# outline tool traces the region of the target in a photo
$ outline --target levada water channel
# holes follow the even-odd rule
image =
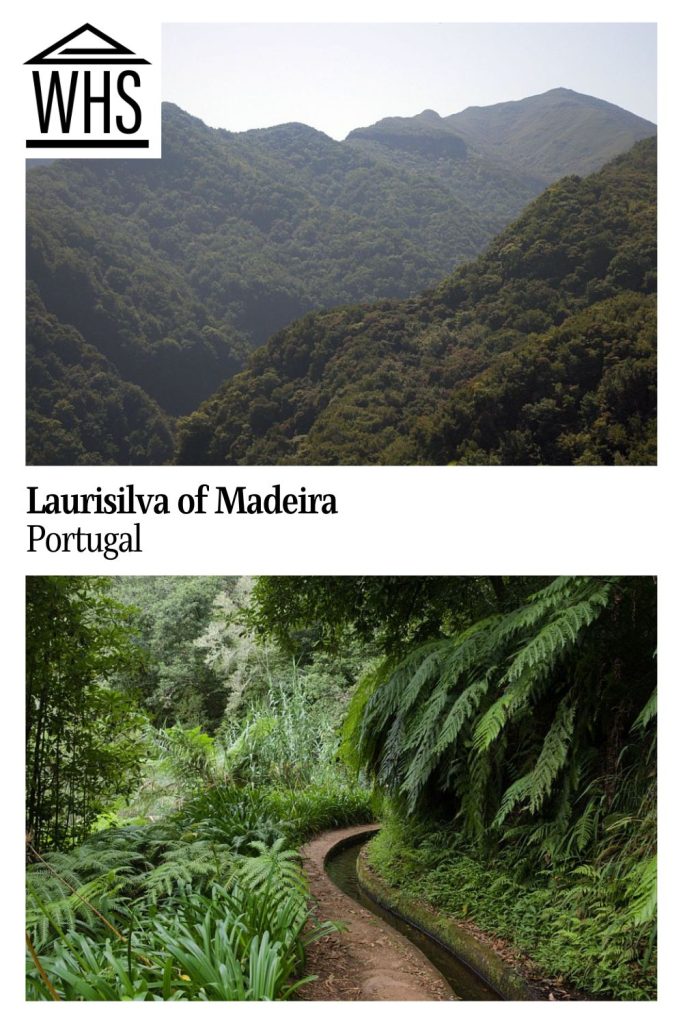
[[[364,891],[359,882],[356,867],[357,857],[367,840],[366,836],[357,841],[334,850],[326,861],[326,871],[336,886],[362,906],[383,920],[417,946],[446,979],[459,999],[470,1001],[483,1001],[500,1000],[504,998],[467,965],[432,937],[382,906]]]

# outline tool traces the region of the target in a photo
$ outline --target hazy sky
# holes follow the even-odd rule
[[[355,127],[367,125],[388,115],[411,116],[428,107],[445,116],[470,106],[521,98],[561,86],[608,100],[649,119],[656,120],[656,26],[652,24],[581,24],[262,24],[167,24],[163,31],[163,96],[212,126],[238,131],[293,121],[303,122],[340,139]]]

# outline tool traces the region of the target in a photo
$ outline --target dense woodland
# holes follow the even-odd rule
[[[303,318],[275,336],[252,356],[248,367],[180,425],[180,461],[188,463],[401,464],[428,463],[550,464],[655,462],[656,148],[654,140],[645,140],[592,176],[566,178],[551,187],[478,258],[417,299],[344,308]]]
[[[445,310],[429,295],[402,304],[479,254],[548,184],[567,174],[586,174],[656,130],[649,122],[600,100],[559,88],[541,96],[441,118],[432,111],[355,130],[341,143],[300,123],[241,133],[214,130],[170,104],[163,107],[163,158],[159,161],[56,161],[27,171],[28,461],[32,464],[153,464],[183,462],[515,461],[518,448],[532,461],[651,460],[636,418],[650,413],[630,405],[613,429],[627,438],[611,440],[611,377],[601,390],[602,372],[594,367],[587,383],[567,370],[574,402],[587,408],[562,410],[559,450],[535,429],[535,416],[515,407],[519,422],[490,438],[477,435],[471,451],[461,452],[459,385],[489,368],[495,393],[502,368],[493,357],[525,340],[542,346],[547,329],[561,325],[584,283],[577,267],[561,275],[559,305],[542,292],[530,298],[534,275],[523,270],[528,292],[504,298],[510,331],[490,339],[490,318],[473,319],[470,300],[494,286],[496,271],[471,262],[465,277],[481,277],[463,303],[464,333],[458,304]],[[639,391],[642,368],[631,366],[631,347],[643,347],[629,321],[626,340],[620,327],[602,340],[598,361],[626,367],[622,374]],[[630,230],[601,205],[591,226],[609,247]],[[598,284],[608,272],[600,253],[584,268]],[[628,255],[615,292],[641,288],[630,283]],[[408,399],[409,416],[396,427],[397,405]],[[547,339],[563,365],[565,340]],[[369,393],[378,411],[363,408],[357,394]],[[632,233],[642,227],[640,196],[637,200]],[[453,416],[442,405],[455,392]],[[523,220],[516,246],[527,244]],[[574,207],[572,177],[567,212]],[[572,437],[591,433],[590,444]]]
[[[656,995],[656,582],[649,577],[137,577],[133,578],[31,577],[27,593],[27,988],[30,1000],[287,1000],[307,983],[306,948],[341,924],[317,920],[296,850],[305,839],[328,828],[379,819],[383,829],[370,846],[370,863],[388,882],[521,951],[546,975],[572,987],[578,997],[651,1000]]]

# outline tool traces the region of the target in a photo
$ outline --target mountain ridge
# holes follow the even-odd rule
[[[173,458],[173,417],[192,412],[242,366],[249,352],[286,325],[313,310],[415,295],[478,253],[544,186],[538,176],[472,150],[426,155],[357,139],[340,142],[300,122],[237,133],[212,128],[174,105],[164,105],[164,158],[160,161],[61,161],[33,168],[27,175],[28,275],[32,297],[27,309],[29,364],[29,463],[165,463]],[[431,134],[438,114],[428,110],[416,116]]]
[[[473,464],[651,463],[655,458],[656,144],[648,138],[589,177],[568,176],[548,188],[518,219],[497,237],[485,253],[416,298],[311,314],[280,332],[253,355],[247,368],[179,425],[179,462],[186,464],[398,464],[459,462]]]
[[[529,97],[487,105],[472,105],[456,113],[442,116],[431,109],[409,118],[385,118],[366,128],[354,129],[347,137],[347,141],[372,140],[391,145],[390,132],[402,127],[405,132],[419,133],[423,124],[429,125],[430,132],[451,133],[486,157],[505,160],[520,169],[536,175],[547,183],[567,173],[589,174],[641,139],[656,134],[657,128],[655,124],[611,102],[563,87],[558,87]],[[576,147],[580,134],[579,151],[572,156],[567,154],[567,146]],[[545,139],[539,139],[539,122],[541,133],[547,134]]]

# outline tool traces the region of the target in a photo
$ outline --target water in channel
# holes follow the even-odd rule
[[[374,914],[382,919],[407,938],[421,950],[447,980],[455,993],[460,999],[470,1001],[483,1001],[500,1000],[501,996],[487,985],[483,979],[438,942],[384,908],[363,891],[359,883],[356,870],[357,856],[367,840],[363,839],[332,855],[326,865],[326,871],[338,888]]]

